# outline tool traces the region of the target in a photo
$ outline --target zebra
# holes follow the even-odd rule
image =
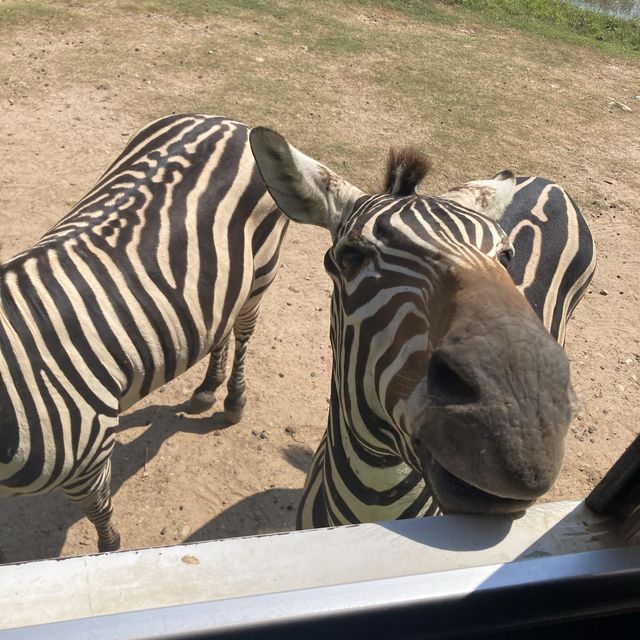
[[[430,167],[426,158],[411,148],[389,154],[383,193],[369,195],[292,146],[274,131],[259,127],[251,131],[250,142],[258,167],[275,202],[291,220],[323,226],[331,232],[332,245],[325,255],[325,267],[333,282],[330,335],[333,358],[328,426],[312,462],[297,515],[299,529],[450,513],[519,514],[550,488],[560,469],[567,430],[576,408],[567,356],[556,340],[563,341],[565,321],[590,280],[596,262],[591,235],[572,199],[556,184],[539,177],[517,178],[506,170],[487,180],[474,181],[436,197],[417,195],[416,188]],[[517,289],[511,274],[527,299]]]
[[[224,406],[227,422],[239,422],[247,398],[244,366],[247,344],[256,325],[261,297],[274,279],[288,221],[277,209],[258,173],[248,143],[248,126],[219,116],[180,114],[161,118],[139,130],[87,195],[34,245],[0,267],[0,496],[43,493],[58,489],[79,505],[97,530],[99,551],[118,550],[121,538],[113,523],[110,487],[111,459],[119,413],[211,353],[205,377],[193,394],[187,410],[199,413],[213,406],[215,389],[224,382],[226,361],[232,332],[236,342]]]

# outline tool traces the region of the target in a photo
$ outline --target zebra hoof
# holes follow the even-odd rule
[[[245,396],[244,395],[239,398],[231,400],[227,397],[224,403],[224,412],[225,420],[230,424],[236,424],[241,420],[246,402]]]
[[[215,402],[215,395],[213,392],[201,391],[193,394],[187,405],[186,412],[190,414],[197,414],[202,413],[211,409]]]
[[[98,540],[98,548],[99,552],[107,552],[118,551],[121,545],[121,541],[120,534],[116,531],[114,531],[112,536],[106,539],[100,538]]]

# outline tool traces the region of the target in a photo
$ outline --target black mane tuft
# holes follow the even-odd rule
[[[414,194],[417,186],[429,171],[431,167],[431,161],[423,154],[411,146],[398,149],[390,149],[388,156],[384,184],[384,192],[393,195],[402,197]]]

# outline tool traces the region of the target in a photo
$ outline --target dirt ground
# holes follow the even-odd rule
[[[261,318],[248,355],[248,405],[244,419],[236,426],[222,429],[219,414],[191,417],[179,410],[203,375],[204,363],[147,397],[124,416],[114,456],[114,513],[126,549],[292,529],[306,470],[326,424],[331,356],[328,337],[330,285],[321,263],[330,238],[322,230],[293,226],[286,241],[279,276],[265,298]],[[577,132],[573,140],[546,154],[565,153],[571,160],[560,174],[546,173],[561,182],[576,197],[596,237],[599,259],[596,277],[570,323],[566,343],[582,408],[569,433],[565,466],[547,500],[582,499],[637,434],[640,417],[640,331],[639,326],[640,266],[640,102],[631,103],[632,113],[608,105],[606,95],[617,89],[640,95],[640,65],[614,61],[598,69],[576,68],[572,82],[602,96],[603,120],[591,131],[569,113],[559,117],[559,127]],[[89,30],[73,33],[30,28],[12,32],[0,42],[0,183],[1,258],[5,260],[31,244],[89,188],[121,148],[129,135],[151,117],[163,115],[150,104],[141,75],[89,82],[60,67],[56,60],[66,46],[91,51],[101,36]],[[75,507],[57,495],[0,501],[0,550],[8,562],[96,552],[94,530]],[[184,76],[166,77],[162,95],[183,90]],[[311,122],[309,115],[291,127],[300,130]],[[137,33],[141,48],[154,37]],[[237,111],[249,114],[252,105],[244,104]],[[484,176],[481,168],[466,179]]]

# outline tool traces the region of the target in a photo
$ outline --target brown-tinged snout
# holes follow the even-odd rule
[[[427,400],[423,419],[412,434],[427,478],[444,510],[450,512],[519,512],[550,489],[559,472],[564,452],[564,441],[575,406],[567,356],[543,326],[505,272],[499,266],[490,264],[483,272],[467,270],[455,274],[456,292],[445,318],[443,333],[436,344],[427,367]]]

